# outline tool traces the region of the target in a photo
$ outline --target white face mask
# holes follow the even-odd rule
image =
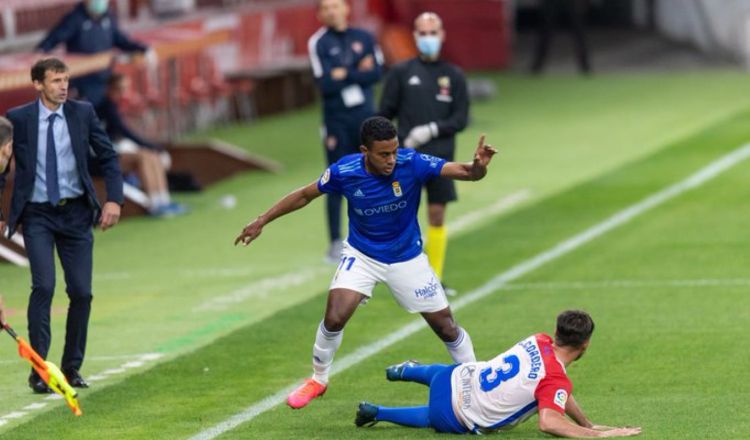
[[[90,12],[95,15],[101,15],[107,12],[109,5],[109,0],[88,0],[87,7]]]

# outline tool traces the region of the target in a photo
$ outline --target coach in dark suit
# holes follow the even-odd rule
[[[38,100],[9,111],[7,116],[13,125],[13,155],[16,166],[13,195],[8,223],[8,237],[21,225],[31,269],[32,289],[28,309],[28,326],[31,345],[45,359],[50,345],[50,310],[55,284],[55,266],[53,252],[56,247],[63,269],[70,302],[66,325],[66,338],[61,367],[71,385],[84,388],[89,386],[79,373],[84,358],[92,296],[91,290],[93,237],[92,226],[97,223],[105,230],[118,223],[123,196],[122,178],[116,154],[90,103],[67,100],[69,70],[63,62],[53,57],[37,61],[31,70],[31,78],[39,96]],[[107,202],[100,208],[87,166],[92,150],[104,173],[107,192]],[[28,383],[34,391],[39,393],[50,392],[36,373],[32,372]],[[5,185],[6,174],[0,176],[0,196]]]

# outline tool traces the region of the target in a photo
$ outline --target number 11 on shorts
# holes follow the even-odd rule
[[[346,271],[349,271],[354,263],[356,259],[355,257],[348,257],[344,256],[337,270],[341,270],[346,264]],[[348,260],[348,265],[347,263]]]

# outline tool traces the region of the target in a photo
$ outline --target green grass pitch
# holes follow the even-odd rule
[[[93,314],[84,376],[105,376],[80,394],[85,416],[75,419],[61,403],[33,396],[25,385],[27,370],[8,337],[0,347],[0,431],[2,439],[184,439],[207,429],[310,374],[310,347],[325,304],[325,291],[333,269],[321,262],[326,243],[321,202],[269,225],[259,240],[246,249],[230,245],[244,224],[290,190],[313,180],[322,170],[323,155],[317,138],[318,110],[314,108],[246,126],[225,127],[195,136],[217,136],[285,164],[281,174],[245,174],[196,195],[179,197],[193,208],[191,215],[163,222],[149,219],[128,220],[111,231],[96,234]],[[485,298],[458,311],[457,319],[472,334],[478,357],[488,359],[534,331],[552,331],[554,314],[567,307],[585,308],[598,324],[587,356],[569,369],[577,399],[595,423],[641,425],[644,439],[748,438],[750,387],[745,379],[750,365],[750,344],[744,334],[750,329],[750,239],[747,230],[750,164],[749,160],[526,275]],[[508,210],[485,218],[450,239],[445,281],[465,294],[495,276],[685,177],[750,140],[750,116],[746,74],[716,72],[696,74],[526,78],[509,75],[493,76],[500,92],[495,100],[474,104],[471,128],[461,135],[458,157],[468,159],[481,131],[501,150],[485,181],[459,185],[460,201],[449,208],[449,224],[521,191],[528,196]],[[423,386],[385,382],[383,367],[413,357],[425,362],[450,362],[444,347],[426,328],[333,377],[328,394],[299,412],[279,405],[219,438],[427,438],[437,434],[383,424],[358,430],[352,423],[360,399],[393,406],[424,404],[427,394]],[[382,286],[368,305],[360,309],[347,327],[339,359],[415,320],[400,309]],[[24,329],[29,280],[27,269],[0,266],[0,287],[16,330]],[[53,362],[60,359],[66,300],[61,280],[53,309]],[[534,419],[501,436],[514,439],[543,438]],[[228,193],[237,196],[238,208],[226,209],[218,201]],[[33,403],[47,403],[43,409],[27,409]]]

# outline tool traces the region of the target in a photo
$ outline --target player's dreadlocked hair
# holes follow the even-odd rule
[[[371,148],[373,141],[384,141],[393,139],[397,137],[397,132],[395,127],[390,120],[379,116],[375,116],[367,119],[361,124],[361,141],[364,146],[368,148]]]
[[[575,348],[580,347],[589,339],[594,330],[594,322],[589,314],[580,310],[568,310],[559,314],[557,318],[557,323],[555,339],[555,344],[559,346],[567,346]]]

